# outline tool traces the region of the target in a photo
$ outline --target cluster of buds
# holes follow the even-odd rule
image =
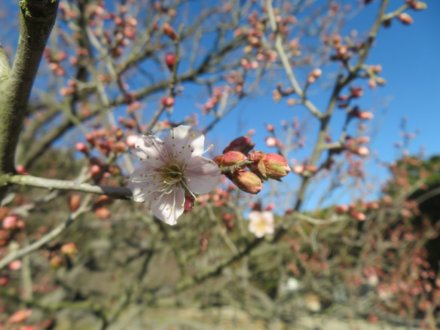
[[[255,145],[249,137],[243,136],[234,140],[224,149],[223,154],[214,158],[214,160],[219,166],[224,174],[240,189],[249,193],[255,194],[261,191],[263,182],[270,179],[279,180],[290,172],[290,168],[285,158],[280,155],[272,153],[267,154],[261,151],[252,151]]]
[[[293,172],[297,174],[305,177],[314,175],[318,170],[318,167],[315,165],[305,163],[303,164],[296,164],[292,166]]]
[[[345,145],[345,150],[349,151],[349,152],[362,157],[366,157],[369,155],[369,151],[368,147],[363,144],[365,144],[369,142],[369,138],[366,136],[360,136],[362,137],[355,138],[351,138],[347,139],[347,141]]]
[[[124,135],[121,129],[110,129],[112,130],[102,129],[94,130],[86,135],[86,139],[89,144],[90,148],[95,148],[107,157],[111,152],[116,153],[114,154],[125,152],[127,148],[126,144],[123,140]],[[88,148],[85,144],[81,143],[77,143],[76,148],[78,151],[82,152],[87,155],[88,153]]]
[[[57,76],[64,76],[66,70],[62,67],[61,62],[68,58],[67,54],[63,51],[54,51],[48,48],[46,48],[44,52],[44,56],[45,58],[48,63],[50,70]]]
[[[361,120],[370,120],[374,118],[374,114],[371,112],[367,111],[363,111],[358,108],[360,107],[355,106],[354,108],[348,111],[348,114],[349,118],[355,118]]]
[[[313,84],[322,74],[322,73],[321,69],[317,68],[316,68],[308,75],[307,82],[309,84]]]
[[[214,88],[210,98],[202,105],[202,110],[203,114],[207,114],[209,113],[219,104],[225,94],[226,95],[230,90],[230,89],[227,85],[225,88],[219,87]]]
[[[244,92],[244,84],[245,82],[243,73],[242,73],[238,71],[230,71],[225,77],[225,79],[228,83],[233,93],[235,93],[238,97],[242,97]]]
[[[12,213],[10,209],[6,207],[1,207],[0,210],[0,248],[8,245],[10,241],[14,237],[16,233],[25,228],[25,222],[21,217],[17,215]]]
[[[337,205],[335,208],[335,212],[338,214],[345,214],[349,215],[353,219],[360,221],[365,221],[367,218],[367,214],[372,211],[379,209],[380,205],[380,201],[371,201],[367,202],[360,201],[347,205]]]

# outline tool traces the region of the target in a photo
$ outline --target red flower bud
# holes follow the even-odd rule
[[[247,158],[244,154],[238,151],[229,151],[220,156],[215,157],[214,160],[219,166],[233,166],[238,164],[246,160]]]
[[[174,53],[167,53],[165,57],[165,62],[169,70],[171,71],[173,70],[176,63],[176,57]]]
[[[240,170],[232,174],[232,180],[237,186],[239,188],[244,191],[252,194],[256,194],[261,191],[262,187],[262,182],[260,178],[255,174],[251,172],[243,170]]]
[[[185,196],[184,207],[184,212],[186,213],[191,211],[193,206],[194,206],[194,198],[191,196]]]
[[[174,98],[170,97],[163,97],[161,100],[162,105],[167,108],[172,107],[174,104]]]
[[[253,149],[255,145],[250,138],[246,136],[242,136],[242,137],[237,138],[230,142],[228,146],[223,150],[223,153],[234,150],[235,151],[239,151],[245,154],[246,154],[251,150]]]

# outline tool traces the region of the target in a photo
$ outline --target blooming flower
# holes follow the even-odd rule
[[[133,191],[133,200],[137,202],[144,202],[149,206],[156,217],[170,225],[175,225],[179,216],[184,212],[185,195],[205,194],[212,190],[219,182],[221,175],[220,169],[215,162],[202,156],[204,152],[204,135],[196,135],[189,126],[182,125],[170,130],[169,136],[162,140],[154,136],[140,136],[136,141],[134,151],[141,161],[141,166],[133,172],[129,179],[128,187]]]
[[[268,211],[258,212],[260,211],[252,211],[249,215],[250,222],[249,227],[250,232],[254,234],[256,237],[260,238],[266,235],[274,234],[274,217],[272,212]]]

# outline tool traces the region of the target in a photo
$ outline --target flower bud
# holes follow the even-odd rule
[[[401,13],[398,17],[398,18],[402,24],[407,25],[411,25],[413,23],[413,19],[409,14],[405,13]]]
[[[425,2],[412,0],[407,0],[408,5],[414,10],[423,10],[427,9],[428,6],[427,5]]]
[[[253,149],[255,145],[252,141],[248,136],[243,136],[238,138],[237,138],[230,142],[228,146],[223,150],[223,153],[234,150],[235,151],[239,151],[243,153],[243,154],[247,154],[249,151]]]
[[[240,189],[244,191],[252,194],[256,194],[260,192],[262,188],[262,182],[260,178],[255,174],[251,172],[243,170],[239,170],[232,175],[232,180]]]
[[[60,248],[62,254],[72,256],[76,255],[78,251],[76,244],[72,242],[69,243],[65,243],[67,244],[62,245],[61,250]]]
[[[259,164],[262,163],[262,165],[257,166],[260,170],[264,168],[264,173],[261,173],[268,178],[278,180],[285,176],[290,172],[290,168],[288,164],[286,159],[282,156],[274,153],[270,153],[265,155],[260,161]]]
[[[171,71],[173,70],[176,63],[176,57],[174,53],[167,53],[165,56],[165,62],[169,70]]]
[[[165,23],[162,28],[164,34],[170,38],[171,40],[175,40],[177,39],[177,35],[175,31],[172,26],[168,23]]]
[[[191,196],[185,196],[184,207],[184,212],[187,213],[191,211],[194,205],[194,198]]]
[[[172,107],[174,104],[174,98],[170,97],[163,97],[161,100],[162,105],[167,108]]]
[[[242,152],[238,151],[233,151],[233,150],[227,152],[220,156],[215,157],[214,160],[219,166],[233,166],[238,164],[246,160],[247,158]]]

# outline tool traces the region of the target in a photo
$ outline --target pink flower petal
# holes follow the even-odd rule
[[[145,166],[142,166],[134,171],[131,175],[128,184],[128,188],[132,190],[132,197],[135,202],[143,202],[147,199],[149,195],[159,190],[161,186],[159,175],[152,170]]]
[[[221,177],[221,173],[219,168],[216,163],[211,160],[201,156],[195,156],[190,159],[187,164],[186,176],[187,182],[188,187],[190,191],[196,194],[204,194],[210,192],[219,182]]]
[[[165,161],[164,154],[164,142],[158,138],[151,136],[139,136],[135,143],[134,152],[136,155],[138,157],[149,165],[157,167],[162,165]]]
[[[169,225],[175,225],[177,222],[177,218],[181,216],[184,211],[185,193],[183,189],[184,188],[176,187],[171,193],[167,194],[163,194],[157,199],[153,201],[151,206],[153,214],[158,218],[163,221]]]
[[[198,135],[192,130],[190,126],[180,125],[180,126],[173,128],[170,132],[169,136],[165,138],[164,142],[168,153],[173,155],[174,158],[180,161],[184,162],[188,161],[191,156],[202,155],[204,151],[204,135]]]
[[[205,151],[204,147],[205,139],[205,138],[203,134],[201,134],[195,138],[194,139],[191,143],[192,151],[193,149],[192,156],[201,156]]]

